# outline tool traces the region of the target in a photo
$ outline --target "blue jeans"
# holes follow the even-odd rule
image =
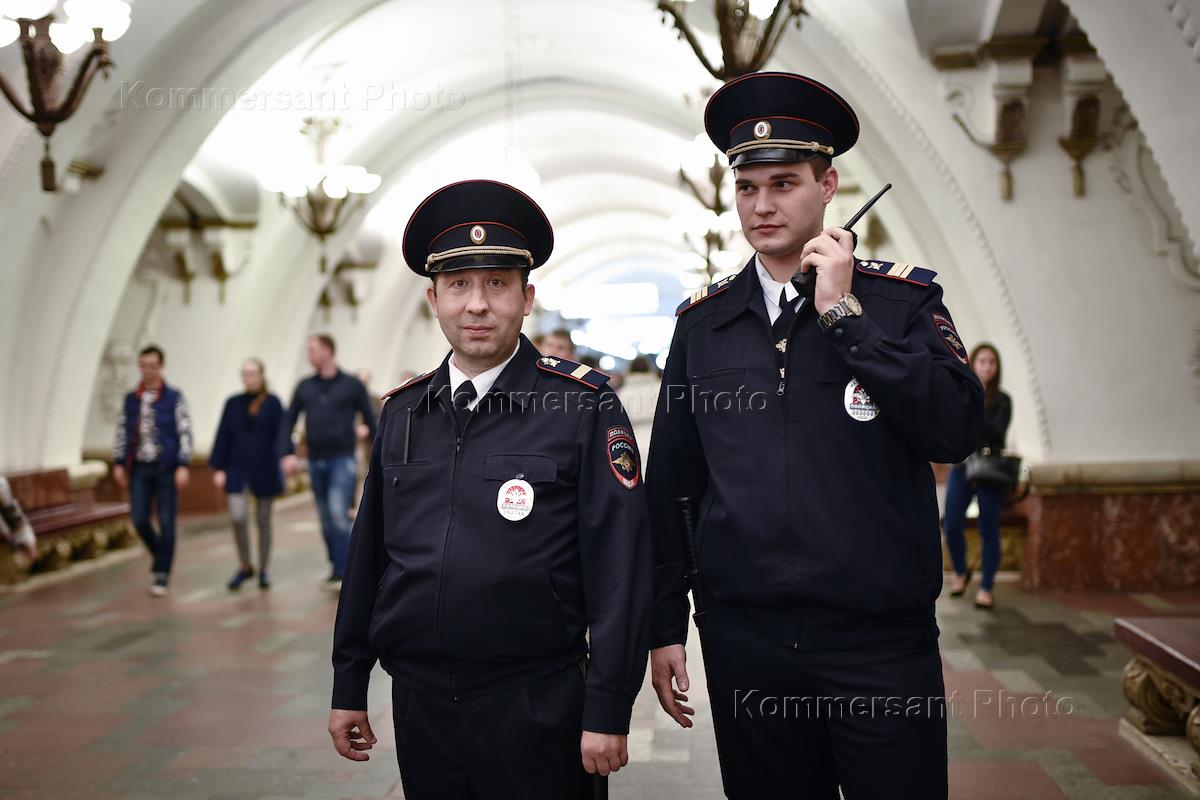
[[[169,576],[173,561],[175,547],[176,489],[174,481],[174,468],[155,463],[134,463],[129,480],[129,489],[132,521],[139,535],[153,557],[152,572],[163,577]],[[157,518],[160,530],[156,532],[151,522],[151,507],[156,500]]]
[[[353,454],[324,459],[310,459],[309,468],[311,483],[317,506],[323,534],[334,576],[341,578],[345,568],[351,525],[348,514],[353,498],[357,475],[356,461]]]
[[[1004,488],[992,486],[977,486],[966,479],[965,466],[960,464],[952,469],[947,484],[944,530],[947,545],[956,574],[963,575],[966,571],[965,516],[972,497],[977,497],[979,509],[978,527],[982,544],[981,585],[983,590],[991,592],[1000,560],[1000,518],[1006,492]]]

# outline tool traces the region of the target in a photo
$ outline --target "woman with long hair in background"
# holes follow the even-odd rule
[[[955,574],[951,585],[950,596],[957,597],[964,594],[973,574],[966,562],[965,526],[967,510],[973,498],[977,498],[979,507],[978,528],[981,541],[981,584],[975,599],[975,607],[988,610],[994,607],[993,587],[1000,560],[1000,518],[1008,487],[968,481],[965,464],[958,464],[952,469],[947,483],[944,531]],[[1000,453],[1004,448],[1012,411],[1011,397],[1001,390],[1002,367],[998,350],[990,343],[981,343],[971,351],[970,362],[985,391],[985,427],[980,449],[988,448],[992,453]]]

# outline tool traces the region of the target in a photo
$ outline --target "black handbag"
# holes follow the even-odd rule
[[[1016,486],[1019,480],[1021,467],[1021,458],[993,451],[987,446],[969,456],[965,462],[966,479],[977,484],[1011,489]]]

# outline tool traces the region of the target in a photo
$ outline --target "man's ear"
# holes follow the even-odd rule
[[[432,283],[427,288],[426,296],[428,304],[435,319],[439,318],[438,317],[437,302],[436,283]]]
[[[828,205],[833,199],[839,184],[839,175],[836,168],[831,165],[826,170],[821,180],[822,188],[822,199],[824,204]]]
[[[534,284],[527,284],[524,288],[524,316],[529,316],[532,311],[536,292]]]

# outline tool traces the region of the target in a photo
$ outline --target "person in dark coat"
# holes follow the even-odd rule
[[[228,584],[228,588],[234,592],[255,573],[251,560],[247,519],[249,502],[247,494],[254,494],[259,538],[259,589],[267,589],[270,585],[268,570],[272,533],[271,520],[273,499],[282,493],[284,487],[280,464],[280,430],[284,423],[284,411],[280,399],[268,390],[262,362],[253,357],[243,364],[241,375],[246,392],[231,397],[226,401],[210,457],[214,484],[227,493],[234,534],[241,565]]]
[[[930,461],[955,463],[974,451],[982,431],[983,393],[931,270],[911,264],[856,259],[852,232],[825,224],[825,210],[838,189],[838,172],[831,162],[858,139],[858,119],[844,98],[810,78],[786,73],[756,73],[727,83],[708,100],[705,129],[735,170],[735,203],[745,236],[757,253],[740,272],[696,292],[679,307],[653,428],[646,483],[656,554],[651,678],[662,706],[683,728],[691,726],[686,663],[687,584],[697,585],[705,615],[697,619],[725,793],[734,800],[769,798],[943,800],[948,796],[946,703],[934,606],[943,582],[936,492]],[[676,498],[690,498],[699,513],[695,538],[698,580],[684,582],[692,571],[677,515]]]
[[[1011,487],[968,480],[965,463],[953,467],[947,482],[944,531],[955,574],[949,595],[956,597],[963,595],[971,581],[972,573],[966,561],[965,526],[966,513],[972,499],[977,499],[979,508],[978,527],[981,543],[981,584],[975,598],[975,607],[985,610],[994,609],[993,587],[1001,556],[1000,519],[1005,499]],[[972,367],[984,387],[986,410],[983,439],[978,449],[1000,454],[1004,449],[1012,413],[1011,397],[1001,390],[1001,362],[997,349],[991,344],[981,343],[972,350],[970,358]]]
[[[482,180],[453,184],[432,194],[415,212],[403,237],[408,266],[431,281],[425,296],[452,349],[439,367],[388,393],[354,527],[333,637],[334,678],[329,733],[339,755],[362,762],[375,741],[367,711],[368,686],[377,660],[392,677],[392,704],[397,756],[405,797],[414,800],[516,799],[575,800],[591,797],[596,774],[606,776],[628,763],[627,737],[632,708],[645,672],[651,587],[649,530],[640,459],[629,421],[605,375],[571,360],[542,356],[519,331],[535,300],[527,274],[548,259],[553,243],[551,225],[532,199],[508,185]]]

